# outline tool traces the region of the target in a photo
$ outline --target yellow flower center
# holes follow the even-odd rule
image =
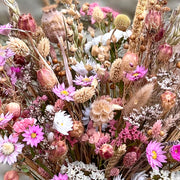
[[[62,95],[67,95],[65,96],[69,95],[68,91],[64,90],[62,91],[61,92]]]
[[[0,121],[4,120],[4,118],[0,118]]]
[[[14,152],[14,145],[12,143],[8,142],[6,143],[4,143],[2,147],[2,153],[5,155],[9,155]]]
[[[157,158],[157,153],[154,151],[152,151],[152,155],[153,153],[152,158],[156,160]]]
[[[82,81],[85,82],[90,82],[92,80],[89,78],[83,78]]]
[[[34,138],[38,135],[36,133],[32,133],[31,136],[33,138]]]
[[[63,126],[63,123],[59,124],[62,126]]]
[[[178,153],[178,150],[176,148],[175,153]]]
[[[140,74],[136,73],[132,75],[135,77],[139,75]]]

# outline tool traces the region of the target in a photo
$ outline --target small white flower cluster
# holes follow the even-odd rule
[[[175,172],[171,172],[167,170],[158,170],[152,169],[154,170],[150,172],[150,176],[152,180],[154,177],[155,176],[159,176],[159,179],[157,180],[179,180],[180,178],[180,171]]]
[[[70,163],[68,161],[67,165],[68,163],[67,167],[64,165],[62,165],[61,169],[61,173],[65,174],[66,173],[68,175],[69,179],[74,180],[106,180],[104,172],[100,171],[94,164],[84,164],[84,163],[80,161],[77,161]],[[88,176],[85,175],[88,174]]]
[[[88,54],[91,52],[89,51],[92,46],[95,45],[99,45],[100,42],[102,45],[106,45],[107,41],[111,38],[111,36],[114,30],[113,28],[110,32],[106,33],[103,35],[98,36],[92,39],[92,41],[88,41],[85,45],[85,52]],[[118,30],[117,29],[114,33],[114,35],[117,40],[117,43],[122,37],[125,40],[129,39],[127,38],[131,36],[132,32],[129,30],[128,30],[125,32]]]
[[[180,76],[172,71],[167,71],[164,69],[160,69],[158,73],[157,72],[158,84],[161,88],[161,89],[166,90],[168,90],[173,91],[174,89],[174,85],[175,85],[179,84],[180,78]]]
[[[152,106],[146,106],[141,108],[139,111],[135,109],[134,108],[131,114],[130,112],[130,115],[126,117],[125,115],[123,118],[124,120],[128,121],[133,125],[135,125],[139,127],[140,126],[140,122],[146,121],[146,123],[153,122],[153,120],[157,120],[159,118],[160,114],[162,114],[161,108],[159,104],[156,104]],[[149,125],[148,123],[147,125]]]

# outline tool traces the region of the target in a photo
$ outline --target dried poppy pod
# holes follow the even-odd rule
[[[62,37],[64,41],[66,38],[66,30],[70,29],[69,28],[66,22],[66,20],[63,14],[60,12],[56,10],[57,5],[51,5],[43,8],[43,13],[41,21],[42,27],[46,35],[49,39],[50,41],[54,43],[58,43],[58,39],[57,36]]]

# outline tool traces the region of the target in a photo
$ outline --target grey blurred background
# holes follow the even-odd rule
[[[132,18],[133,17],[137,2],[137,0],[95,0],[79,0],[81,5],[82,4],[85,2],[90,2],[88,3],[96,2],[100,4],[102,6],[108,6],[119,12],[124,13],[128,15]],[[41,17],[41,9],[43,5],[43,1],[41,0],[16,0],[16,1],[18,4],[21,11],[21,13],[31,13],[37,21],[39,21]],[[4,24],[8,22],[8,11],[6,6],[4,5],[3,0],[0,0],[0,24]],[[176,8],[180,2],[180,0],[168,0],[168,6],[172,9]],[[55,1],[51,0],[52,3]]]

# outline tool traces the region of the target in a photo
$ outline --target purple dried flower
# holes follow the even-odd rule
[[[70,87],[66,89],[65,86],[65,85],[63,82],[60,86],[60,83],[59,85],[54,87],[52,91],[57,95],[60,99],[65,100],[69,102],[69,101],[73,101],[73,96],[75,92],[75,88],[72,86],[70,86]]]
[[[2,113],[0,116],[0,130],[2,128],[3,129],[8,122],[13,118],[13,114],[8,113],[5,115]]]
[[[136,81],[143,78],[146,74],[148,71],[148,70],[144,68],[146,67],[141,66],[137,66],[136,70],[132,71],[134,72],[128,73],[124,76],[129,80],[132,81]]]
[[[50,180],[68,180],[68,176],[66,174],[64,175],[59,173],[58,176],[56,174],[53,178],[53,179]]]
[[[1,25],[0,28],[0,34],[3,35],[7,36],[11,31],[11,29],[12,25],[9,23],[5,25]]]
[[[12,56],[16,54],[15,53],[11,51],[11,50],[7,48],[8,49],[0,49],[0,66],[3,66],[5,64],[6,60],[7,59]]]

